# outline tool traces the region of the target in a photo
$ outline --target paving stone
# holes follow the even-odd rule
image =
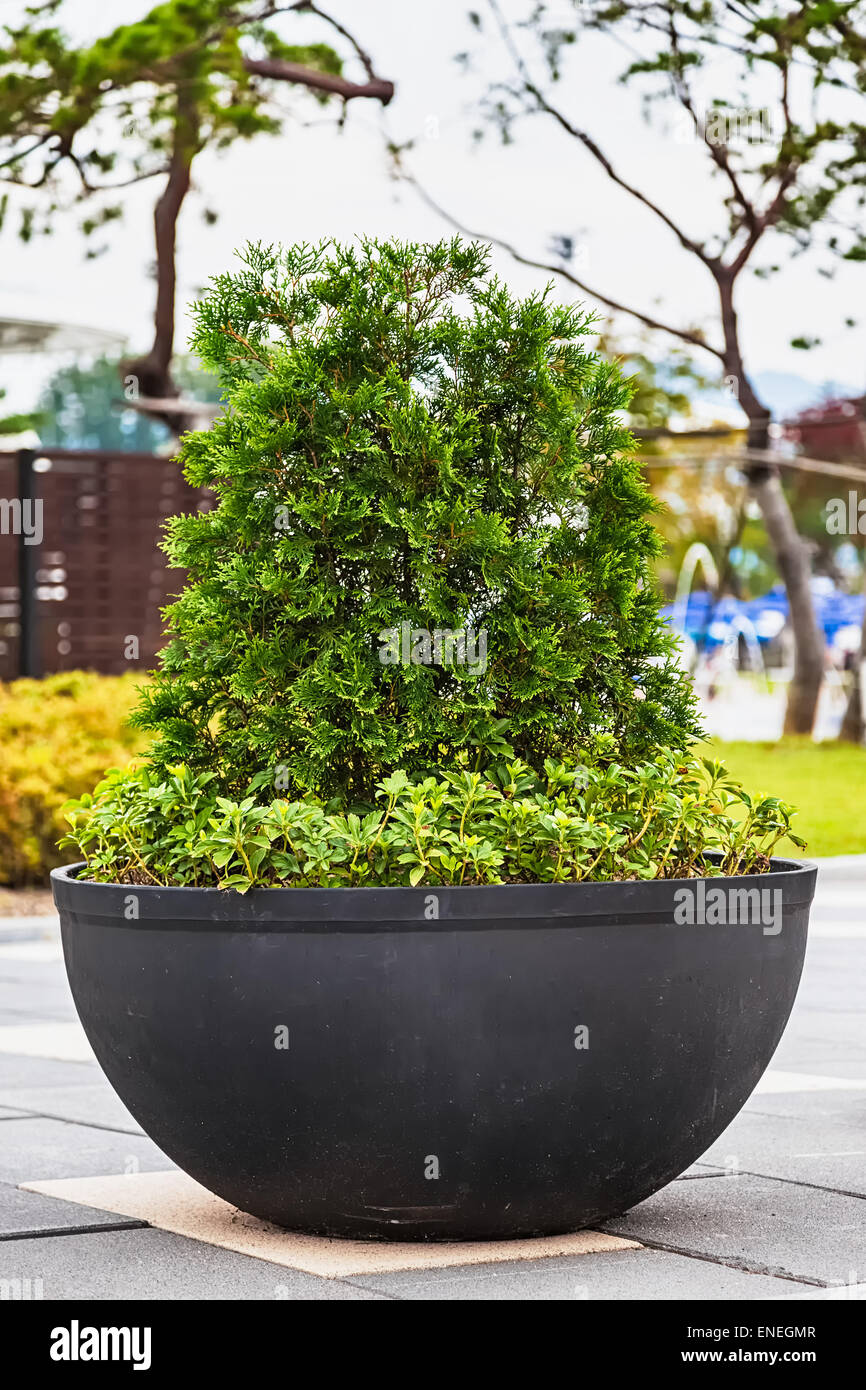
[[[624,1248],[621,1240],[591,1229],[554,1236],[497,1241],[451,1242],[423,1242],[340,1240],[283,1229],[237,1210],[178,1169],[157,1172],[41,1181],[33,1184],[42,1193],[147,1221],[151,1226],[284,1266],[332,1278],[346,1278],[401,1269],[420,1269],[593,1253]]]
[[[801,986],[801,1003],[804,1008],[822,1007],[834,1012],[855,1006],[859,992],[856,971],[862,966],[866,944],[863,939],[823,937],[808,943]]]
[[[843,1024],[823,1016],[807,1023],[797,1018],[797,1026],[785,1035],[773,1060],[773,1065],[786,1070],[818,1073],[852,1079],[866,1077],[866,1039],[855,1041],[856,1031],[862,1032],[862,1020],[849,1020]]]
[[[675,1181],[679,1181],[690,1180],[696,1178],[710,1178],[724,1176],[726,1171],[723,1168],[717,1167],[709,1163],[705,1163],[701,1161],[693,1165],[678,1177]]]
[[[845,1124],[856,1116],[855,1124],[863,1130],[866,1125],[866,1092],[815,1091],[811,1092],[794,1091],[783,1093],[753,1095],[742,1113],[768,1114],[783,1117],[802,1117],[807,1124],[819,1120]]]
[[[0,984],[7,985],[16,983],[29,986],[35,998],[43,991],[52,990],[61,991],[71,1000],[71,995],[62,958],[48,954],[48,949],[57,950],[49,942],[21,942],[0,945]]]
[[[103,1073],[96,1062],[61,1061],[56,1059],[0,1052],[0,1089],[4,1094],[5,1103],[9,1103],[9,1091],[45,1086],[52,1087],[68,1087],[97,1084],[104,1079]]]
[[[0,986],[0,1025],[4,1028],[37,1021],[45,1021],[53,1023],[67,1023],[75,1020],[74,1009],[70,1008],[68,1001],[62,999],[59,994],[52,996],[42,995],[28,999],[20,985]]]
[[[24,936],[30,936],[34,935],[52,937],[59,937],[59,916],[54,913],[28,916],[23,915],[0,918],[0,941],[14,941]]]
[[[60,1020],[30,1017],[24,1021],[19,1017],[15,1023],[0,1026],[0,1053],[9,1053],[13,1055],[28,1055],[63,1061],[95,1061],[93,1051],[78,1018]]]
[[[0,1242],[0,1279],[26,1279],[43,1281],[40,1286],[43,1299],[76,1300],[319,1300],[371,1300],[388,1296],[336,1280],[323,1279],[232,1252],[218,1249],[184,1237],[148,1228]]]
[[[29,1237],[57,1231],[86,1231],[94,1227],[126,1228],[145,1224],[131,1219],[41,1194],[23,1191],[6,1183],[0,1183],[0,1240]],[[0,1254],[0,1266],[4,1262]]]
[[[684,1253],[701,1254],[755,1270],[829,1284],[842,1284],[850,1279],[852,1271],[866,1267],[865,1234],[866,1210],[863,1200],[789,1182],[741,1174],[713,1181],[674,1183],[622,1216],[603,1224],[602,1229]]]
[[[11,947],[5,947],[6,955],[0,955],[0,1012],[8,1009],[18,1012],[23,1009],[37,1014],[41,1009],[45,1017],[50,1017],[61,1011],[64,1017],[75,1016],[75,1008],[62,963],[52,962],[38,963],[21,961],[17,956],[10,960]],[[31,953],[35,943],[26,948]],[[22,955],[25,949],[23,945],[18,950]]]
[[[703,1260],[658,1251],[644,1250],[550,1259],[513,1264],[501,1264],[430,1271],[421,1276],[414,1272],[356,1277],[354,1282],[403,1300],[508,1300],[531,1301],[619,1300],[764,1299],[784,1297],[795,1287],[790,1281],[763,1275],[748,1274]]]
[[[800,1291],[784,1296],[788,1299],[794,1299],[804,1301],[866,1301],[866,1283],[853,1284],[849,1283],[845,1285],[819,1289],[810,1289],[805,1286],[797,1286]]]
[[[815,1092],[756,1096],[703,1157],[702,1162],[738,1167],[746,1171],[866,1196],[866,1093]]]
[[[114,1092],[107,1081],[103,1080],[100,1084],[65,1087],[41,1087],[13,1089],[0,1092],[0,1104],[6,1104],[32,1114],[138,1134],[143,1132],[133,1117]]]
[[[175,1166],[150,1140],[137,1134],[123,1133],[51,1119],[29,1118],[7,1123],[4,1133],[12,1132],[12,1142],[5,1142],[0,1150],[0,1181],[19,1183],[59,1177],[88,1176],[169,1169]]]

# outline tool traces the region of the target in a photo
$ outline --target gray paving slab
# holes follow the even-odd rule
[[[827,1008],[844,1007],[856,999],[860,991],[858,979],[850,972],[862,963],[866,949],[866,939],[858,937],[816,937],[808,941],[801,985],[807,1002],[815,1006],[822,1002]],[[834,914],[821,909],[821,918],[830,919]],[[862,891],[866,897],[866,882]]]
[[[834,1123],[845,1123],[847,1118],[855,1114],[862,1133],[866,1134],[866,1089],[854,1091],[827,1090],[782,1092],[753,1095],[742,1113],[768,1114],[783,1117],[801,1117],[807,1122],[814,1122],[819,1119],[827,1119]]]
[[[40,1019],[56,1021],[72,1021],[77,1017],[73,1002],[66,991],[53,982],[43,987],[24,986],[20,981],[12,982],[0,980],[0,1024],[8,1026]]]
[[[24,983],[36,991],[50,989],[63,990],[69,997],[70,993],[62,957],[52,956],[46,959],[42,948],[34,957],[34,952],[26,948],[33,943],[18,943],[14,945],[8,944],[0,949],[0,984]]]
[[[149,1228],[0,1242],[0,1280],[29,1279],[31,1291],[37,1279],[43,1299],[74,1300],[314,1300],[371,1300],[388,1298],[388,1294],[342,1281],[327,1280],[162,1231]]]
[[[810,857],[810,862],[816,863],[819,869],[818,884],[828,880],[851,880],[866,882],[866,854],[851,854],[853,855],[830,856],[815,858]]]
[[[641,1250],[447,1269],[431,1271],[355,1276],[354,1282],[402,1300],[518,1300],[522,1301],[629,1300],[678,1300],[701,1299],[749,1300],[782,1298],[801,1286],[780,1278],[747,1273],[703,1260],[658,1251]]]
[[[707,1182],[674,1183],[623,1216],[605,1223],[602,1229],[683,1253],[700,1254],[750,1270],[830,1284],[847,1283],[853,1271],[866,1269],[866,1204],[862,1198],[845,1196],[800,1184],[742,1174]]]
[[[797,1007],[778,1051],[790,1049],[792,1043],[802,1046],[811,1043],[833,1042],[843,1050],[849,1050],[854,1054],[862,1056],[866,1043],[862,1027],[862,997],[831,1008],[824,1003],[810,1005],[806,998]],[[863,970],[866,966],[866,955],[862,965],[856,968]]]
[[[20,916],[0,918],[0,943],[16,942],[21,940],[50,939],[60,937],[59,917],[55,914],[36,916]]]
[[[866,1196],[866,1093],[824,1093],[818,1092],[756,1097],[702,1158],[702,1162],[719,1164],[765,1175]]]
[[[0,1106],[0,1120],[21,1118],[23,1112],[22,1111]]]
[[[133,1117],[114,1092],[107,1081],[103,1080],[100,1084],[65,1087],[41,1087],[13,1089],[0,1092],[0,1106],[7,1105],[21,1112],[138,1134],[143,1132]]]
[[[792,1294],[786,1295],[786,1301],[793,1299],[800,1301],[837,1301],[844,1302],[849,1301],[866,1302],[866,1283],[856,1284],[849,1283],[843,1286],[837,1286],[818,1289],[808,1287],[804,1285],[791,1285],[799,1291]]]
[[[146,1223],[41,1194],[24,1191],[5,1183],[0,1183],[0,1241],[8,1239],[41,1236],[51,1232],[86,1231],[101,1227],[123,1228],[144,1227]]]
[[[97,1063],[88,1061],[69,1061],[0,1052],[0,1088],[8,1100],[8,1093],[13,1090],[45,1086],[50,1087],[69,1087],[98,1084],[104,1077]]]
[[[773,1068],[794,1072],[853,1080],[866,1080],[866,1047],[850,1042],[844,1042],[832,1036],[832,1031],[829,1027],[824,1037],[792,1032],[790,1039],[783,1039],[771,1063]],[[863,1026],[863,1020],[854,1020],[851,1027]]]
[[[44,1179],[126,1173],[167,1169],[175,1166],[150,1140],[142,1136],[50,1119],[28,1118],[5,1123],[0,1135],[5,1141],[0,1144],[0,1181],[19,1183]]]

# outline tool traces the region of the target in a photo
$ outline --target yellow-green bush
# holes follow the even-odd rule
[[[51,868],[70,859],[57,849],[56,841],[67,827],[59,810],[65,801],[90,790],[108,766],[124,766],[147,746],[147,737],[127,724],[127,717],[136,700],[135,689],[141,675],[103,676],[75,670],[38,680],[22,679],[6,684],[0,682],[0,884],[14,886],[43,881]]]

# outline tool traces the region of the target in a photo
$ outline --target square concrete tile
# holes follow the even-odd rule
[[[828,1029],[823,1033],[801,1031],[783,1040],[774,1058],[775,1065],[787,1072],[837,1076],[844,1079],[862,1079],[866,1074],[866,1046],[854,1041],[852,1035],[863,1026],[860,1021],[850,1020],[842,1027]]]
[[[766,1095],[755,1095],[750,1099],[742,1113],[748,1114],[752,1113],[788,1117],[801,1117],[806,1123],[826,1119],[846,1123],[853,1118],[858,1127],[866,1125],[866,1093],[856,1094],[839,1094],[831,1092],[791,1092]]]
[[[611,1300],[615,1301],[739,1300],[781,1298],[799,1286],[783,1279],[746,1273],[706,1261],[651,1249],[595,1255],[442,1270],[359,1276],[356,1282],[401,1300],[554,1301]]]
[[[106,1080],[100,1084],[69,1087],[41,1087],[0,1090],[0,1105],[7,1104],[21,1112],[138,1134],[143,1132],[127,1109],[116,1095]]]
[[[790,1071],[774,1066],[766,1071],[752,1095],[758,1097],[763,1095],[821,1091],[852,1091],[866,1095],[866,1076],[848,1077],[805,1071]]]
[[[0,1025],[0,1052],[39,1057],[74,1062],[95,1061],[94,1055],[80,1022],[75,1021],[58,1021],[54,1020]]]
[[[331,1239],[287,1231],[238,1211],[177,1170],[171,1172],[141,1173],[137,1176],[26,1182],[21,1185],[32,1190],[146,1220],[150,1225],[227,1249],[330,1278],[403,1269],[423,1269],[637,1248],[636,1241],[589,1231],[554,1237],[492,1242],[454,1242],[444,1243],[372,1242]]]
[[[603,1224],[605,1230],[678,1253],[704,1255],[756,1272],[828,1284],[845,1284],[852,1272],[866,1268],[866,1208],[862,1199],[773,1179],[740,1175],[704,1182],[673,1183],[626,1214]]]
[[[755,1097],[703,1157],[702,1162],[816,1186],[866,1196],[866,1094],[840,1098],[836,1092]]]
[[[0,1148],[0,1180],[19,1184],[24,1180],[112,1173],[120,1175],[131,1172],[172,1168],[171,1162],[150,1140],[142,1136],[44,1118],[28,1118],[4,1123],[2,1131],[3,1142]]]
[[[389,1296],[331,1279],[324,1279],[151,1228],[0,1242],[0,1280],[29,1280],[30,1296],[51,1300],[160,1300],[183,1301],[220,1300],[377,1300]]]
[[[143,1222],[43,1195],[25,1191],[13,1186],[0,1182],[0,1240],[40,1236],[52,1232],[76,1231],[84,1232],[102,1227],[127,1228],[134,1226],[145,1226]]]
[[[63,1062],[48,1058],[0,1053],[0,1090],[6,1093],[14,1089],[45,1086],[56,1087],[70,1087],[80,1085],[92,1085],[104,1080],[103,1073],[96,1062]]]
[[[800,1291],[784,1296],[788,1299],[794,1299],[802,1301],[866,1301],[866,1283],[850,1283],[845,1285],[820,1289],[812,1289],[799,1285]]]
[[[57,989],[43,990],[25,989],[17,984],[0,984],[0,1026],[9,1026],[19,1023],[38,1021],[69,1022],[76,1019],[74,1006],[67,993]]]
[[[62,1011],[65,1016],[75,1017],[75,1010],[69,986],[61,967],[47,966],[34,963],[10,962],[0,957],[0,1012],[8,1008],[14,1011],[25,1009],[31,1012],[43,1009],[46,1018],[56,1011]]]

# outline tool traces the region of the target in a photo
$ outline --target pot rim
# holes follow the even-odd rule
[[[603,919],[611,925],[635,923],[674,925],[674,893],[685,886],[781,890],[784,910],[812,903],[818,868],[813,862],[773,858],[768,873],[695,879],[633,880],[455,886],[278,887],[253,889],[244,894],[214,887],[169,886],[102,883],[79,878],[84,862],[54,869],[50,874],[56,907],[79,918],[97,918],[120,927],[151,928],[167,923],[180,927],[232,930],[247,924],[268,931],[338,922],[435,930],[457,921],[498,924],[544,922],[565,926],[590,925],[593,919]],[[130,897],[137,899],[138,916],[129,920],[124,913]]]

